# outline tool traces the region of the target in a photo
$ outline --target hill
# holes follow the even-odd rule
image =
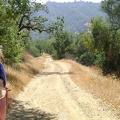
[[[103,17],[104,19],[105,15],[104,13],[100,11],[100,3],[96,3],[90,2],[78,1],[80,2],[68,2],[66,3],[48,2],[46,4],[48,8],[49,12],[49,14],[42,13],[42,15],[46,17],[51,21],[54,21],[56,18],[56,16],[63,17],[64,17],[65,25],[65,30],[66,30],[73,33],[76,32],[83,32],[87,30],[85,24],[90,21],[92,17]],[[35,15],[40,15],[41,13],[42,12],[39,12]]]

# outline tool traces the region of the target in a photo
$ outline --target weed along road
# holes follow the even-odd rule
[[[104,106],[102,102],[101,101],[94,98],[91,94],[84,90],[83,90],[78,86],[71,80],[70,75],[71,74],[69,71],[71,66],[67,62],[57,61],[53,61],[48,55],[46,58],[45,64],[45,68],[42,74],[35,76],[32,80],[25,88],[23,92],[19,94],[19,95],[15,100],[13,106],[12,104],[13,107],[7,116],[7,120],[118,120],[118,119],[113,112],[113,111]]]

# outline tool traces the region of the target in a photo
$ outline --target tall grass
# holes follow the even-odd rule
[[[44,56],[39,57],[35,58],[30,55],[26,52],[24,54],[25,58],[26,57],[24,61],[24,62],[17,64],[12,67],[10,66],[6,66],[5,64],[5,68],[7,76],[7,85],[11,91],[9,93],[9,104],[8,108],[10,107],[12,102],[13,102],[13,98],[15,98],[18,94],[20,91],[24,90],[24,87],[30,82],[32,77],[37,74],[40,74],[44,68],[44,64],[43,64],[45,59]]]

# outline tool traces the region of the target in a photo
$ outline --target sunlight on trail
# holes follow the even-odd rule
[[[8,115],[7,120],[59,120],[118,120],[114,113],[103,104],[102,101],[96,99],[91,95],[93,94],[88,93],[84,90],[83,90],[72,81],[69,75],[74,73],[70,73],[70,68],[71,68],[70,64],[66,63],[67,62],[54,61],[48,56],[46,56],[45,66],[46,66],[45,70],[41,74],[34,77],[30,84],[26,86],[24,91],[17,97],[12,108],[12,109]]]

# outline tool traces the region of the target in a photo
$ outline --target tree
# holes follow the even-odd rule
[[[74,41],[75,41],[74,44],[74,51],[75,59],[82,64],[89,66],[87,65],[93,65],[94,63],[94,54],[92,50],[90,49],[92,48],[91,44],[92,38],[91,37],[91,33],[84,33],[76,35],[76,37]]]
[[[120,1],[118,0],[104,0],[101,2],[101,6],[102,12],[103,10],[106,14],[107,12],[108,18],[108,20],[111,25],[111,29],[116,31],[120,29]]]
[[[40,10],[43,12],[48,12],[47,6],[40,3],[36,3],[36,1],[34,0],[1,0],[0,3],[0,16],[1,14],[0,21],[0,44],[3,45],[4,49],[4,52],[7,63],[10,64],[20,61],[22,56],[21,56],[24,49],[27,38],[28,37],[31,30],[36,31],[36,30],[40,32],[40,33],[44,31],[50,33],[48,32],[53,32],[56,28],[57,27],[50,24],[46,24],[47,20],[47,19],[41,16],[37,16],[36,13]],[[33,47],[32,49],[34,49]],[[57,25],[57,22],[56,23]]]
[[[97,49],[99,51],[105,51],[107,55],[107,51],[109,51],[109,47],[108,47],[111,41],[110,31],[109,26],[110,28],[109,24],[108,24],[101,19],[103,18],[93,18],[92,20],[91,18],[92,28],[92,33],[94,40],[93,41],[93,45],[94,49]]]
[[[54,41],[53,46],[55,50],[55,52],[54,50],[55,54],[53,53],[54,58],[59,59],[64,58],[65,57],[65,53],[69,52],[68,53],[70,52],[69,46],[70,48],[71,40],[71,35],[66,31],[64,31],[64,18],[61,18],[57,17],[57,21],[52,24],[55,29],[54,29],[52,33],[55,39],[55,43]]]
[[[111,32],[110,36],[109,53],[110,53],[109,58],[110,59],[108,63],[107,62],[107,66],[111,66],[110,70],[111,69],[118,70],[120,70],[120,66],[117,65],[118,64],[120,65],[120,60],[119,60],[115,58],[120,58],[120,52],[119,54],[120,46],[120,36],[119,38],[120,32],[120,1],[118,0],[103,0],[101,6],[102,12],[103,10],[106,14],[107,12],[108,17],[108,21],[110,28],[110,32]],[[109,69],[109,67],[107,68]]]
[[[120,32],[116,32],[116,34],[114,38],[113,37],[113,30],[111,30],[111,28],[110,24],[107,23],[100,18],[95,18],[97,19],[93,19],[91,20],[92,26],[92,30],[93,40],[92,42],[94,50],[93,48],[93,50],[96,55],[96,59],[95,63],[101,67],[102,67],[105,72],[107,72],[113,70],[119,70],[120,68],[120,66],[118,65],[120,62],[120,60],[117,58],[120,58],[120,52],[119,54],[120,48]]]
[[[28,30],[28,31],[32,30],[36,31],[34,30],[38,30],[40,33],[44,31],[48,31],[50,30],[48,26],[47,28],[44,23],[47,21],[47,18],[41,17],[43,16],[38,16],[36,15],[38,11],[41,11],[39,10],[46,12],[48,12],[47,6],[40,3],[37,3],[36,0],[31,0],[33,1],[29,0],[9,0],[6,2],[5,0],[6,7],[10,7],[11,9],[12,10],[7,9],[7,14],[8,12],[15,21],[16,21],[16,25],[18,26],[19,32],[19,33],[24,29]]]
[[[93,51],[96,55],[96,59],[95,61],[96,65],[97,65],[103,68],[106,67],[106,62],[107,64],[109,60],[110,63],[111,59],[111,55],[113,54],[112,52],[114,51],[111,51],[111,40],[112,42],[110,28],[109,24],[108,24],[101,19],[103,18],[93,18],[92,20],[91,18],[92,28],[93,42],[92,40],[93,47]]]
[[[21,60],[22,54],[24,48],[24,44],[22,40],[20,40],[20,35],[18,39],[18,27],[16,27],[16,23],[12,17],[11,16],[7,11],[11,11],[11,10],[10,6],[6,7],[5,5],[7,4],[5,4],[6,0],[1,0],[0,3],[0,16],[1,14],[0,21],[0,43],[3,47],[4,50],[3,50],[5,58],[5,62],[8,64],[10,64],[18,62]]]

